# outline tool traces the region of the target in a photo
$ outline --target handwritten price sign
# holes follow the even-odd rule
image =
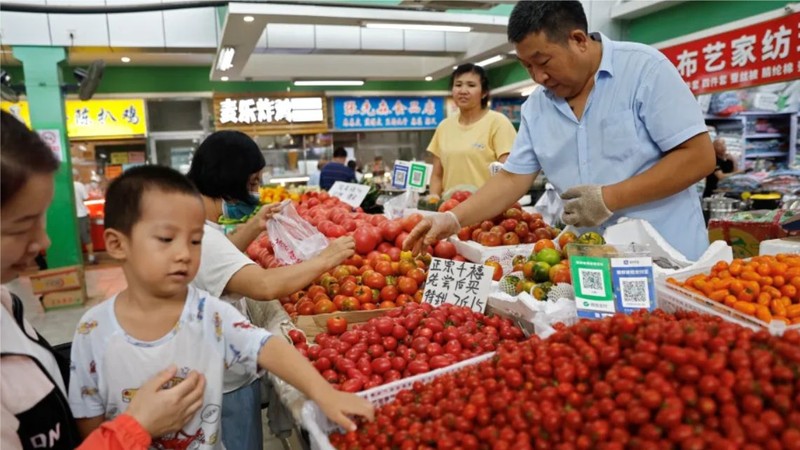
[[[477,312],[483,313],[486,308],[488,295],[491,287],[493,269],[483,265],[465,262],[459,262],[437,258],[434,258],[429,269],[423,297],[424,302],[437,306],[446,303],[468,307]]]
[[[336,181],[329,191],[330,195],[337,198],[355,208],[359,207],[369,192],[370,186],[366,185]]]

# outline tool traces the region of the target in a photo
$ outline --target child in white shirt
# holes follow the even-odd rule
[[[351,430],[356,427],[347,415],[373,416],[372,406],[360,397],[334,390],[302,355],[280,337],[274,338],[265,330],[255,327],[231,305],[189,285],[198,270],[205,213],[198,193],[187,179],[174,170],[158,166],[143,166],[128,171],[110,185],[106,198],[105,237],[108,254],[121,262],[129,287],[109,300],[89,310],[80,321],[72,346],[72,370],[68,400],[84,437],[106,419],[123,413],[139,387],[155,374],[172,364],[179,366],[178,374],[169,384],[177,384],[193,370],[206,376],[206,390],[201,411],[179,432],[153,440],[155,449],[222,449],[220,419],[224,375],[227,370],[257,374],[260,368],[268,370],[293,385],[317,403],[330,419]]]

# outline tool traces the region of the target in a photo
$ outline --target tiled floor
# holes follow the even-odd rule
[[[107,264],[102,264],[98,266],[88,266],[86,271],[87,291],[89,299],[83,307],[55,310],[45,313],[38,299],[32,292],[29,278],[22,277],[8,284],[8,288],[23,300],[26,318],[51,344],[55,345],[71,341],[77,324],[82,316],[88,309],[124,289],[127,285],[121,267]],[[289,438],[289,447],[284,446],[280,440],[270,434],[265,413],[262,417],[265,434],[264,443],[264,450],[277,450],[298,449],[302,448],[294,434]]]

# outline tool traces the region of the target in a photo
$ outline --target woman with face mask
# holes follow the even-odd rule
[[[61,450],[145,450],[151,445],[151,436],[158,436],[181,429],[202,405],[205,382],[202,375],[192,372],[181,384],[166,390],[160,387],[176,375],[176,368],[166,369],[139,389],[126,412],[103,424],[81,443],[77,428],[66,398],[70,362],[58,355],[42,336],[25,320],[22,301],[4,286],[0,286],[0,324],[2,351],[0,367],[0,448],[10,450],[42,448]],[[54,175],[60,165],[53,153],[40,137],[6,111],[0,113],[0,199],[0,255],[1,267],[0,282],[7,284],[32,265],[34,258],[51,244],[45,229],[45,215],[54,194]]]
[[[277,212],[278,205],[265,205],[253,217],[226,236],[218,222],[221,216],[230,219],[238,219],[249,216],[258,205],[258,188],[266,162],[258,146],[247,134],[235,131],[219,131],[209,136],[199,147],[194,156],[188,176],[201,193],[206,212],[206,217],[199,270],[193,284],[219,298],[229,301],[247,315],[245,298],[265,301],[287,296],[306,287],[321,275],[353,255],[355,246],[352,237],[344,237],[334,241],[317,257],[295,265],[264,270],[242,252],[266,227],[266,221]],[[227,449],[248,450],[262,448],[259,382],[248,377],[226,377],[222,419],[222,439]]]
[[[446,119],[439,124],[427,150],[433,157],[433,170],[430,185],[430,196],[437,199],[445,192],[456,186],[465,185],[480,187],[490,178],[490,165],[494,162],[504,162],[511,150],[512,145],[516,136],[516,132],[510,120],[500,113],[488,109],[489,95],[489,82],[486,73],[482,67],[468,63],[457,67],[451,76],[450,84],[453,100],[459,109],[459,114]]]

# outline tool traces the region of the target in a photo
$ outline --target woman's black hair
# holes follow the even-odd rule
[[[482,95],[481,102],[481,108],[483,109],[487,108],[489,100],[489,94],[490,90],[488,77],[484,68],[472,63],[466,63],[458,66],[453,72],[450,79],[449,88],[452,90],[457,77],[466,73],[473,73],[479,76],[481,85],[481,91]]]
[[[31,130],[10,113],[3,110],[0,114],[0,164],[0,205],[4,205],[15,196],[33,174],[51,174],[57,171],[60,164],[58,159],[48,145],[43,141],[39,135]]]
[[[263,169],[266,165],[264,157],[255,141],[245,134],[238,131],[218,131],[207,137],[197,150],[193,158],[191,167],[187,175],[203,196],[218,199],[235,200],[252,204],[253,200],[249,188],[249,178],[255,173]]]

